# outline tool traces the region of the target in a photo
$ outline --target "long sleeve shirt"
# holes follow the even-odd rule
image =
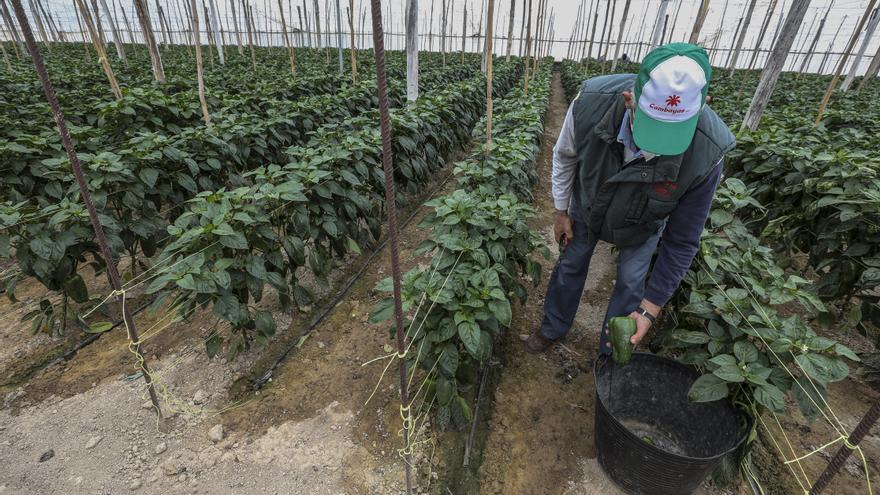
[[[699,248],[702,231],[709,213],[714,195],[722,175],[723,160],[716,165],[705,179],[683,195],[668,219],[660,245],[657,259],[646,287],[644,298],[661,307],[666,304],[680,284]],[[567,112],[559,137],[554,148],[551,191],[556,210],[568,210],[571,205],[571,198],[578,171],[578,159],[575,146],[573,104]],[[633,140],[629,120],[629,112],[625,112],[617,140],[624,145],[624,162],[629,161],[643,155],[648,159],[654,156],[638,149]]]

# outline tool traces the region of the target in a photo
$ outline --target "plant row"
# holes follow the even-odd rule
[[[263,165],[243,175],[247,186],[202,192],[186,203],[183,212],[168,229],[171,239],[158,259],[166,268],[150,283],[147,292],[173,298],[171,309],[185,316],[199,307],[212,309],[213,314],[230,325],[230,332],[218,332],[208,343],[208,353],[214,355],[225,344],[231,357],[254,341],[265,342],[277,330],[271,312],[257,307],[269,287],[277,292],[282,309],[313,302],[311,290],[300,281],[305,270],[326,286],[328,274],[337,262],[360,252],[360,246],[370,246],[381,236],[384,213],[384,176],[381,166],[381,141],[377,117],[367,115],[344,120],[315,132],[305,146],[291,146],[287,151],[287,165]],[[424,95],[415,103],[391,112],[392,121],[396,187],[403,192],[420,192],[452,152],[467,141],[468,131],[482,114],[485,97],[485,78],[480,75]],[[499,94],[508,91],[523,70],[520,62],[500,65],[497,77]]]
[[[536,76],[527,95],[519,87],[495,105],[492,143],[484,146],[483,124],[474,131],[475,151],[470,157],[454,166],[459,188],[425,204],[433,209],[419,225],[431,229],[430,237],[416,248],[415,254],[430,254],[431,262],[427,269],[417,268],[406,273],[402,280],[403,309],[407,313],[408,359],[432,377],[428,394],[435,397],[440,428],[446,428],[452,421],[461,426],[470,416],[470,408],[461,393],[474,383],[477,368],[486,365],[493,353],[493,343],[511,323],[513,301],[525,302],[527,291],[523,283],[539,283],[541,266],[533,257],[536,252],[548,253],[528,222],[535,212],[528,203],[537,177],[535,164],[540,148],[544,115],[550,99],[549,68],[545,67]],[[388,296],[374,307],[370,321],[382,322],[393,314],[393,300]],[[385,279],[376,286],[377,291],[391,292],[391,279]]]
[[[375,107],[375,81],[367,80],[354,86],[345,86],[338,94],[312,96],[296,102],[273,101],[264,115],[220,111],[211,126],[188,127],[173,135],[145,132],[130,139],[126,148],[117,152],[81,152],[79,157],[114,253],[128,253],[135,260],[141,254],[150,258],[169,240],[167,228],[181,212],[181,204],[200,192],[249,184],[245,174],[260,165],[287,162],[287,147],[308,142],[311,135]],[[0,206],[0,259],[14,256],[22,273],[5,281],[7,296],[14,298],[15,285],[22,276],[35,277],[50,290],[62,292],[64,306],[69,295],[78,303],[88,298],[79,268],[90,261],[97,271],[104,267],[84,208],[79,202],[78,190],[69,171],[69,163],[58,146],[44,146],[15,150],[23,154],[32,152],[31,160],[14,161],[7,177],[11,188],[5,192],[13,199]],[[391,102],[400,105],[403,84],[392,81]],[[453,70],[446,84],[466,75],[467,71]],[[77,143],[80,150],[89,150],[88,139]],[[52,305],[44,305],[43,315],[53,310]],[[51,158],[42,157],[49,152],[55,155]],[[132,275],[139,268],[135,262]]]

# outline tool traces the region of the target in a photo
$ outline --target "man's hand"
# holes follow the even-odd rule
[[[554,237],[557,243],[562,243],[563,249],[567,247],[573,236],[572,222],[566,210],[557,210],[555,215],[554,230]]]
[[[637,332],[630,338],[632,345],[638,345],[647,333],[653,323],[647,318],[636,311],[633,311],[629,316],[635,320],[637,324]],[[641,307],[645,309],[656,318],[659,315],[661,308],[644,298],[641,303]]]

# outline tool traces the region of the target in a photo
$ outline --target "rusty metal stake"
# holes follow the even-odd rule
[[[399,369],[401,412],[405,423],[410,420],[407,380],[406,343],[402,309],[396,202],[388,95],[386,72],[384,39],[381,9],[381,0],[371,0],[371,14],[379,105],[383,168],[385,176],[385,192],[388,230],[388,237],[391,259],[394,307],[398,359],[400,360]],[[412,479],[409,430],[404,423],[403,435],[406,488],[408,495],[412,490]]]
[[[136,328],[130,312],[124,302],[125,296],[122,290],[121,280],[100,222],[65,122],[64,116],[44,64],[42,56],[37,46],[27,18],[22,6],[21,0],[12,0],[13,10],[19,22],[27,47],[42,85],[46,97],[49,103],[78,185],[83,202],[87,208],[101,253],[106,263],[112,287],[122,308],[123,316],[129,339],[138,358],[138,364],[145,380],[151,401],[157,413],[161,427],[162,413],[149,371],[139,342]]]
[[[838,472],[861,441],[869,432],[877,420],[880,419],[880,401],[876,401],[849,436],[846,443],[840,447],[835,455],[829,463],[825,470],[814,484],[809,493],[811,495],[818,495],[824,490]]]

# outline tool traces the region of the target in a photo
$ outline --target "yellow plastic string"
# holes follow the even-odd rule
[[[806,394],[808,398],[839,435],[843,435],[842,424],[836,425],[828,416],[824,411],[826,408],[833,413],[829,405],[816,389],[817,394],[823,401],[825,407],[820,406],[813,398],[812,394],[808,393],[797,380],[795,376],[782,361],[779,356],[771,347],[758,330],[752,325],[736,303],[728,296],[726,291],[721,286],[710,270],[704,266],[704,268],[716,286],[736,310],[740,316],[749,326],[761,340],[765,346],[777,360],[780,366]],[[773,330],[777,330],[766,313],[763,316],[765,321]],[[741,284],[746,287],[753,299],[755,299],[745,283]],[[794,361],[799,368],[801,366],[795,361]],[[794,353],[789,352],[794,358]],[[757,307],[762,307],[759,303]],[[805,371],[803,375],[807,375]],[[814,389],[816,384],[813,384]],[[837,419],[836,415],[833,416]]]
[[[770,438],[782,458],[786,460],[786,456],[776,438],[771,434],[769,429],[764,421],[762,415],[757,415],[758,419]],[[803,492],[808,492],[802,482],[800,477],[790,464],[784,464],[788,467]],[[803,473],[803,467],[798,463],[799,467]],[[784,429],[780,431],[785,435]],[[809,479],[806,485],[810,485]],[[805,472],[804,475],[806,477]]]
[[[402,359],[405,358],[413,344],[410,341],[403,353],[399,351],[375,358],[362,364],[362,367],[366,366],[371,363],[387,359],[389,360],[382,372],[373,390],[366,401],[365,405],[369,403],[378,390],[385,375],[393,363],[395,357]],[[444,288],[461,257],[462,251],[451,268],[440,289],[441,293]],[[419,328],[423,325],[428,315],[436,303],[436,298],[435,298],[426,313],[426,317],[422,321]]]
[[[865,472],[867,486],[869,495],[873,495],[872,486],[870,479],[869,471],[867,461],[863,451],[860,446],[852,444],[847,436],[840,436],[840,437],[817,448],[805,455],[789,460],[785,461],[785,464],[789,464],[794,462],[798,462],[816,454],[835,444],[842,442],[846,448],[852,451],[856,451],[860,456],[863,463],[863,468]]]
[[[812,394],[808,393],[806,389],[796,380],[794,382],[807,396],[810,400],[822,413],[839,435],[844,435],[846,428],[822,395],[812,378],[802,367],[803,374],[814,390],[817,396],[821,398],[825,406],[824,408],[819,406],[813,398]],[[763,320],[774,330],[777,330],[764,310],[762,305],[758,304],[757,306],[761,311]],[[776,353],[771,349],[766,341],[752,325],[752,328],[766,346],[773,354],[781,364],[781,361]],[[746,288],[753,300],[757,301],[748,286],[739,274],[735,274],[740,280],[741,285]],[[826,408],[837,423],[836,426],[829,417],[823,413]],[[793,359],[796,357],[790,349],[788,352]],[[783,365],[783,366],[793,379],[794,375]],[[792,361],[799,367],[800,367],[796,360]],[[740,312],[741,316],[745,319],[744,315]]]

